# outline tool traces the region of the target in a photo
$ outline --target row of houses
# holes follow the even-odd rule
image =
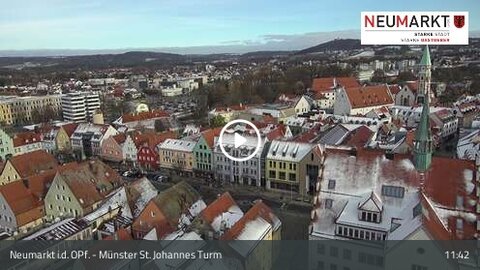
[[[228,192],[221,194],[211,203],[207,205],[200,194],[186,182],[181,182],[161,192],[156,189],[147,178],[142,178],[130,183],[119,182],[121,177],[100,161],[88,161],[88,162],[60,165],[40,183],[45,189],[42,194],[34,192],[39,183],[31,178],[15,181],[0,187],[0,201],[2,205],[0,226],[12,239],[39,240],[163,240],[162,245],[174,242],[170,240],[196,240],[196,244],[208,240],[249,240],[242,246],[229,241],[222,251],[237,259],[243,269],[271,268],[276,255],[272,242],[266,240],[281,240],[282,222],[268,206],[260,200],[255,201],[249,209],[242,209]],[[44,261],[28,260],[21,263],[39,267]],[[163,269],[165,260],[153,260],[148,263]],[[82,269],[89,269],[87,260],[75,262]],[[117,261],[111,260],[111,264],[130,264],[135,262],[131,260]],[[186,260],[175,262],[183,265],[193,263]],[[16,265],[7,265],[5,269],[13,269]],[[51,249],[56,247],[45,245],[44,249]],[[173,247],[164,247],[165,251]],[[194,264],[203,263],[195,260]],[[259,255],[263,260],[258,260]]]

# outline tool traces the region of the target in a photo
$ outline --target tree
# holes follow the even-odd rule
[[[402,73],[401,71],[397,77],[396,81],[399,82],[411,81],[415,81],[417,79],[413,73],[409,71],[403,71]]]
[[[160,119],[156,119],[154,123],[154,127],[156,132],[163,132],[167,130],[166,126],[164,125],[163,121],[160,120]]]
[[[371,82],[384,83],[386,82],[386,77],[384,71],[380,69],[376,69],[373,74],[372,79],[371,77]]]
[[[226,123],[226,121],[224,117],[220,115],[218,115],[214,117],[210,120],[210,125],[212,128],[221,127],[225,125]]]

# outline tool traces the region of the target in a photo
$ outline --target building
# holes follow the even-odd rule
[[[480,130],[473,130],[466,135],[461,137],[458,142],[457,145],[456,153],[456,157],[460,159],[473,160],[478,156],[480,156]]]
[[[32,131],[25,131],[27,132],[16,133],[13,137],[14,152],[14,156],[23,154],[28,153],[39,150],[43,150],[43,134],[38,132]]]
[[[272,141],[267,154],[265,162],[265,167],[266,189],[288,192],[293,196],[297,197],[299,195],[303,197],[313,194],[317,181],[323,159],[323,151],[319,145],[304,143],[281,141]]]
[[[275,258],[275,246],[271,240],[281,240],[281,231],[282,223],[269,207],[259,200],[219,239],[228,241],[227,247],[240,256],[243,265],[243,269],[272,269]],[[243,241],[233,241],[235,240],[245,240]]]
[[[150,129],[155,129],[156,123],[158,121],[162,122],[166,130],[168,130],[175,125],[169,121],[171,121],[170,114],[165,111],[161,110],[154,110],[145,112],[144,111],[126,114],[125,114],[115,121],[113,123],[114,125],[123,126],[127,127],[130,130],[145,128]]]
[[[211,110],[208,114],[208,119],[210,120],[214,118],[215,117],[219,116],[223,117],[224,121],[227,122],[231,121],[238,118],[242,112],[243,113],[244,112],[249,108],[241,103],[240,104],[232,106],[224,107],[217,107]]]
[[[166,139],[164,142],[160,143],[157,147],[159,155],[160,167],[168,169],[181,171],[186,172],[193,172],[194,164],[194,157],[193,150],[197,142],[193,141],[186,140],[180,139]]]
[[[96,110],[99,110],[101,105],[99,93],[95,92],[72,92],[62,96],[62,105],[63,117],[65,121],[69,121],[77,123],[84,122],[91,120]]]
[[[413,82],[409,82],[405,83],[399,92],[395,94],[395,105],[404,106],[411,106],[409,107],[416,105],[417,100],[418,88],[418,82],[416,81],[411,81]]]
[[[220,128],[210,129],[202,132],[198,141],[193,149],[194,161],[193,169],[195,173],[208,175],[213,176],[213,170],[214,168],[213,163],[213,159],[214,153],[213,152],[215,136],[216,137],[220,136],[221,126]]]
[[[446,141],[456,136],[459,130],[459,119],[453,114],[452,110],[448,109],[441,110],[437,110],[436,112],[430,114],[430,118],[432,122],[439,131],[439,136],[442,141]]]
[[[154,228],[157,234],[157,239],[163,239],[181,228],[191,223],[193,220],[206,206],[205,202],[201,199],[199,192],[183,181],[153,197],[140,214],[135,220],[132,226],[132,231],[135,239],[141,239]]]
[[[334,105],[334,114],[339,115],[364,115],[371,111],[385,106],[388,107],[394,105],[394,100],[387,85],[379,85],[375,86],[365,86],[354,88],[340,88],[336,90],[336,97]]]
[[[108,161],[117,162],[121,162],[125,160],[125,155],[123,151],[123,146],[127,138],[126,134],[121,133],[107,138],[102,142],[101,147],[101,155],[100,153],[101,158]]]
[[[167,139],[175,139],[179,136],[174,132],[167,132],[159,133],[148,132],[134,135],[133,139],[138,150],[137,153],[137,162],[139,167],[145,170],[157,170],[160,164],[159,155],[157,146]]]
[[[248,110],[249,113],[253,115],[266,116],[270,116],[274,118],[279,123],[285,123],[288,118],[297,115],[296,110],[294,106],[290,104],[264,104],[262,105],[253,107]],[[249,120],[253,120],[251,119],[246,119]],[[243,117],[241,118],[245,118],[247,117]]]
[[[39,130],[43,135],[42,148],[46,151],[53,154],[62,153],[66,153],[71,152],[72,149],[71,144],[70,137],[73,133],[77,126],[74,122],[69,124],[58,126],[48,126],[40,127]]]
[[[344,88],[355,88],[360,87],[360,85],[355,77],[324,77],[322,78],[315,78],[312,83],[311,94],[312,97],[315,101],[318,108],[325,109],[333,109],[335,102],[336,89],[343,87]]]
[[[5,165],[0,176],[0,184],[6,184],[15,181],[19,181],[28,177],[41,173],[41,172],[57,168],[58,166],[58,161],[52,155],[45,151],[41,150],[37,150],[37,151],[15,156],[7,160]]]
[[[262,142],[255,156],[246,161],[234,161],[223,154],[220,147],[220,143],[222,143],[225,150],[231,157],[243,158],[252,154],[257,147],[258,141],[257,143],[258,138],[255,136],[244,136],[246,142],[238,148],[235,148],[234,139],[234,134],[227,134],[226,131],[223,135],[223,141],[220,142],[219,138],[215,138],[214,147],[213,163],[214,163],[215,178],[220,181],[246,185],[259,186],[261,185],[261,155],[265,138],[261,138]]]
[[[19,125],[33,122],[34,121],[38,121],[37,117],[41,118],[46,116],[55,117],[60,112],[61,106],[61,95],[48,95],[44,96],[29,96],[25,97],[9,96],[0,97],[0,121],[8,125]],[[46,120],[53,120],[51,119],[43,119]]]
[[[283,94],[277,98],[277,103],[284,104],[291,104],[294,108],[297,115],[303,114],[309,112],[314,104],[314,102],[311,97],[306,95],[298,96],[290,96]]]
[[[78,158],[82,159],[94,156],[99,156],[101,153],[101,146],[103,141],[109,137],[118,134],[118,131],[110,125],[98,125],[90,123],[80,123],[70,137],[71,141],[72,149],[75,154]]]
[[[203,236],[207,240],[217,240],[243,217],[244,213],[237,204],[228,192],[225,192],[206,207],[196,218],[192,223],[193,230],[198,234]]]
[[[122,180],[117,172],[100,161],[93,160],[73,165],[58,171],[45,197],[45,209],[46,215],[49,220],[53,220],[57,218],[82,217],[96,209],[111,192],[122,184]]]
[[[4,160],[8,157],[12,156],[14,153],[13,139],[10,136],[5,130],[0,128],[0,157],[3,161]]]
[[[0,221],[0,229],[5,231],[11,235],[16,234],[23,234],[40,225],[43,223],[44,211],[44,207],[41,198],[35,197],[24,184],[22,181],[16,181],[0,186],[0,206],[2,207]]]

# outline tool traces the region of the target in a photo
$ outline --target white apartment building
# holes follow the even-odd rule
[[[62,97],[62,103],[63,117],[65,121],[80,122],[84,122],[91,118],[95,111],[95,110],[100,109],[100,97],[98,93],[94,92],[75,92],[73,93],[68,93]]]

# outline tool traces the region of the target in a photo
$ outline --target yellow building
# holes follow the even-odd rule
[[[28,123],[34,120],[34,116],[36,112],[41,114],[43,112],[48,108],[48,109],[58,113],[61,109],[61,95],[49,95],[45,96],[30,96],[26,97],[8,96],[0,97],[0,121],[8,125],[12,125],[19,124]]]
[[[323,159],[323,152],[319,145],[314,144],[286,141],[274,141],[270,145],[266,158],[265,167],[265,176],[267,189],[275,190],[290,193],[292,197],[299,195],[303,197],[307,195],[314,190]]]
[[[188,172],[193,172],[194,161],[193,150],[197,142],[177,139],[167,139],[162,143],[158,145],[158,149],[159,157],[160,167],[169,169],[173,169]]]
[[[0,185],[4,185],[8,183],[20,180],[33,175],[39,174],[40,172],[56,168],[58,165],[58,161],[50,154],[42,150],[38,150],[33,152],[11,157],[13,158],[8,159],[0,175]]]

